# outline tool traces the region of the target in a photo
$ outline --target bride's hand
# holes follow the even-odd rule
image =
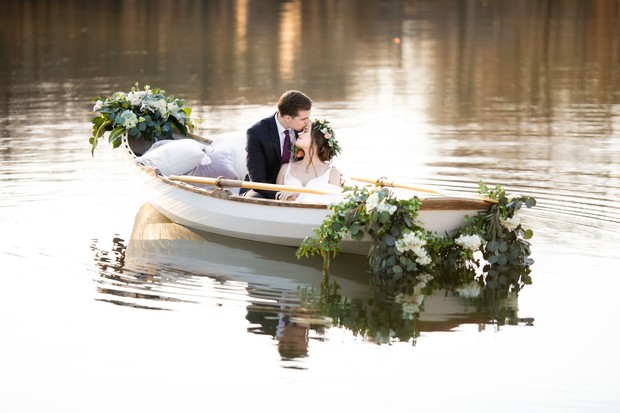
[[[295,201],[297,198],[299,194],[298,193],[286,192],[278,192],[276,195],[276,199],[284,201]]]

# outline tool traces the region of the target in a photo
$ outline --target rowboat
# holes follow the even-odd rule
[[[129,159],[149,202],[162,214],[175,223],[191,228],[230,237],[278,245],[296,247],[318,227],[330,212],[326,202],[316,201],[305,203],[245,197],[239,194],[239,188],[265,189],[278,191],[305,192],[326,195],[331,194],[311,189],[247,182],[240,180],[190,176],[163,173],[156,165],[147,165],[138,161],[144,148],[137,149],[138,145],[125,137],[121,146]],[[442,234],[449,233],[463,224],[466,217],[488,209],[490,204],[481,199],[442,195],[435,191],[422,188],[410,188],[403,185],[408,196],[419,195],[420,190],[427,193],[420,196],[422,203],[419,213],[419,219],[426,229]],[[174,137],[182,140],[189,139],[218,150],[226,150],[231,152],[236,175],[242,179],[245,174],[244,134],[230,133],[210,139],[191,133],[186,136]],[[341,243],[342,252],[354,254],[367,254],[371,240],[366,238],[360,241],[345,239]]]

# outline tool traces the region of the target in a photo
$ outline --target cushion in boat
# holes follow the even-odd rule
[[[187,175],[217,178],[221,176],[227,179],[239,179],[236,171],[234,167],[233,151],[229,148],[217,148],[205,155],[201,163],[185,174]]]
[[[212,146],[213,146],[216,151],[223,150],[229,150],[232,152],[234,163],[234,168],[239,179],[243,179],[247,173],[245,144],[246,142],[246,136],[244,132],[227,132],[216,137]]]
[[[164,175],[182,175],[195,168],[204,158],[206,151],[206,146],[192,139],[180,139],[176,140],[165,140],[157,142],[143,155],[135,159],[135,161],[148,166],[152,166],[156,168]]]

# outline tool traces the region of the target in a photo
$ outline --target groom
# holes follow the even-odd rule
[[[288,161],[286,151],[290,151],[298,131],[302,130],[310,121],[310,113],[312,106],[312,100],[302,92],[294,90],[288,90],[279,98],[277,106],[278,111],[273,115],[256,123],[247,130],[246,137],[246,164],[248,172],[244,181],[268,183],[275,183],[281,164]],[[245,197],[254,197],[274,199],[276,192],[264,190],[250,190],[245,193]],[[287,134],[290,140],[290,147],[286,139]]]

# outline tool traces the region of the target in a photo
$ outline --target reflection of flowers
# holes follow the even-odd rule
[[[396,302],[402,305],[402,311],[404,319],[412,319],[421,312],[421,307],[423,303],[424,299],[424,295],[420,294],[409,294],[399,293],[395,298]]]
[[[423,289],[427,286],[428,282],[432,280],[434,277],[427,273],[422,273],[416,277],[417,281],[416,285],[414,286],[412,294],[406,294],[402,292],[398,293],[395,297],[395,302],[401,304],[403,317],[406,319],[412,319],[422,311],[422,306],[424,299]]]
[[[467,284],[456,288],[455,290],[461,297],[466,298],[475,298],[479,296],[481,291],[481,287],[478,281],[474,280]]]

